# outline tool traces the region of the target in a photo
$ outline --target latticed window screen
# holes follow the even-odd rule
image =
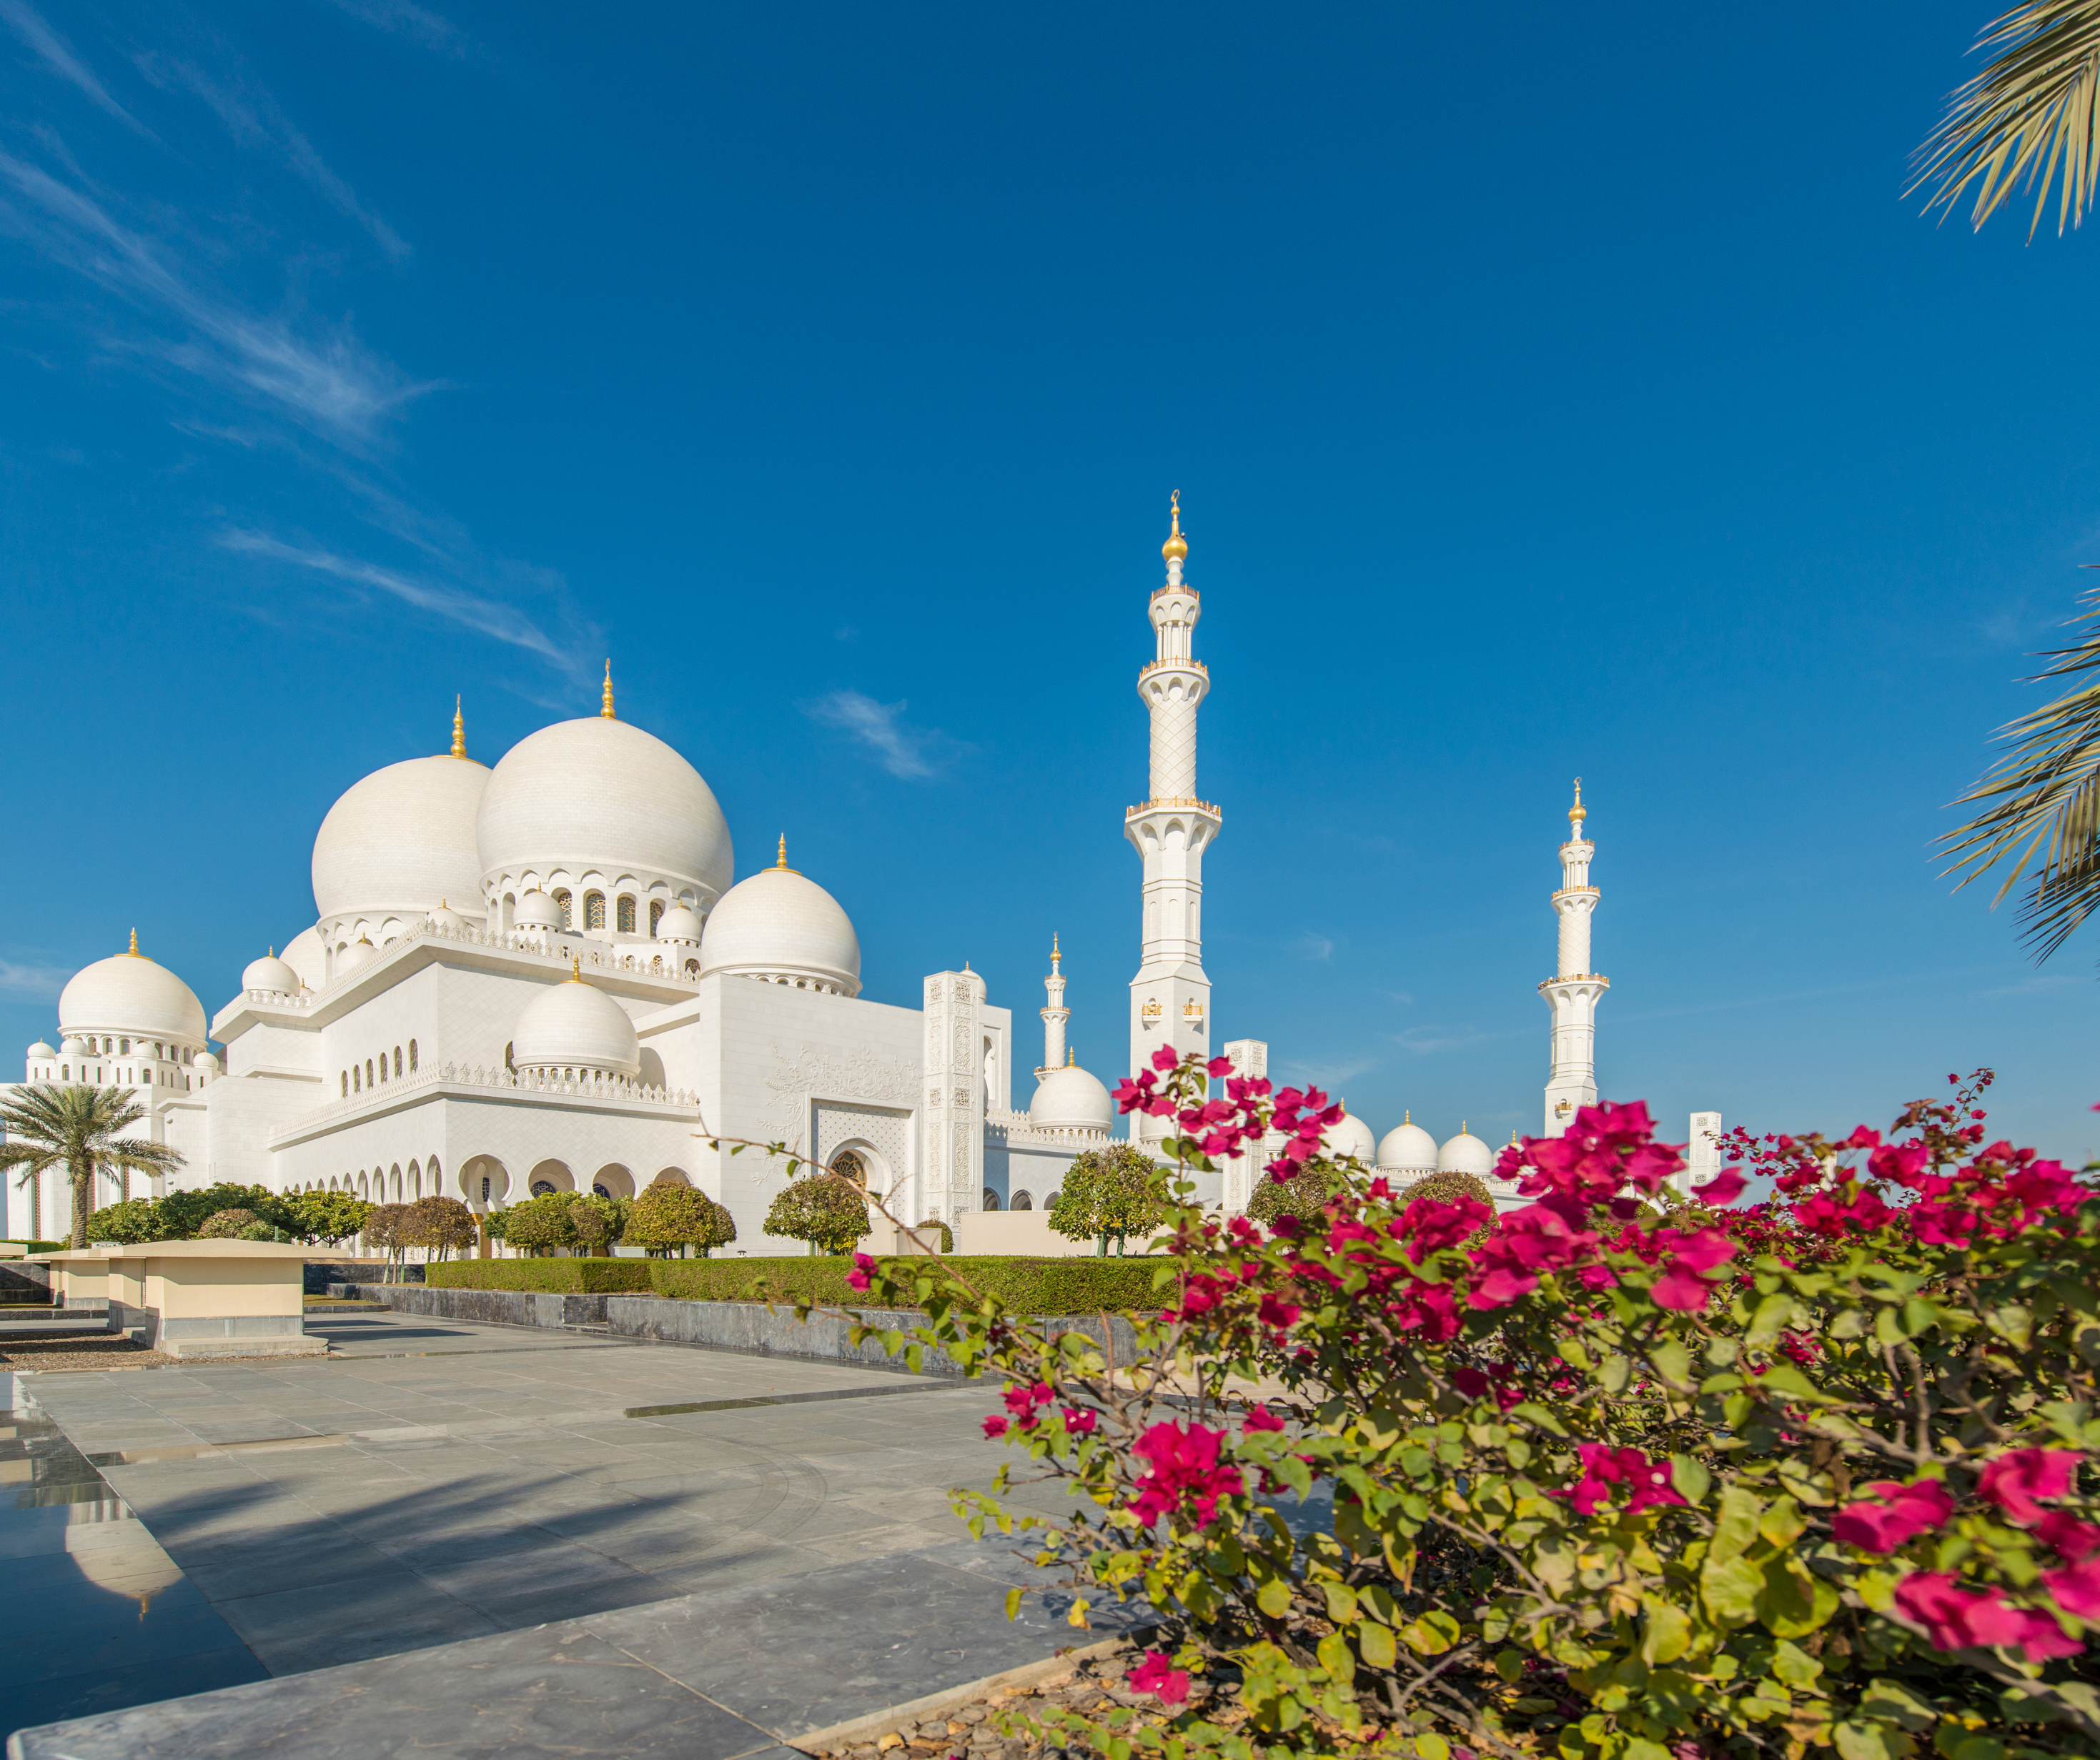
[[[660,922],[665,907],[663,902],[660,900],[651,902],[649,913],[649,931],[652,939],[658,935]]]
[[[565,888],[556,891],[553,896],[559,911],[560,926],[564,928],[571,927],[571,893]]]
[[[636,901],[632,895],[621,895],[617,901],[615,923],[617,932],[630,934],[634,933],[636,924]]]
[[[585,926],[589,930],[602,930],[605,926],[605,900],[602,893],[593,892],[586,895],[585,902]]]

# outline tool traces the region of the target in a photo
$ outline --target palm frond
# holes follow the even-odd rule
[[[1983,71],[1951,95],[1941,121],[1912,157],[1917,172],[1904,194],[1936,184],[1926,205],[1948,212],[1971,184],[1976,187],[1970,223],[1979,229],[2023,179],[2036,191],[2029,239],[2041,222],[2053,185],[2058,190],[2058,231],[2080,224],[2100,188],[2100,0],[2032,0],[1993,20],[1979,36],[1977,50],[1998,51]]]
[[[2100,906],[2100,680],[2089,679],[2078,688],[1998,730],[2007,750],[1982,779],[1953,805],[1986,803],[1984,811],[1941,840],[1952,863],[1945,873],[1961,875],[1956,891],[2001,865],[2005,876],[1992,900],[1993,909],[2024,878],[2031,881],[2030,895],[2022,908],[2026,940],[2045,961]],[[2091,625],[2076,643],[2045,655],[2054,662],[2029,682],[2076,678],[2100,670],[2100,593],[2087,593],[2088,609],[2073,622]]]

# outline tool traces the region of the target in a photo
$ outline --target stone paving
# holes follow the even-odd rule
[[[185,1642],[218,1674],[137,1674],[114,1698],[91,1667],[19,1683],[0,1674],[0,1729],[258,1678],[313,1674],[310,1688],[285,1680],[26,1735],[20,1753],[231,1753],[280,1725],[276,1753],[335,1752],[320,1731],[374,1693],[425,1704],[423,1736],[464,1717],[459,1739],[417,1752],[653,1752],[608,1707],[650,1699],[668,1752],[728,1756],[1046,1655],[1073,1635],[1010,1542],[972,1542],[947,1509],[948,1485],[986,1482],[1005,1454],[981,1440],[990,1388],[867,1369],[405,1317],[333,1315],[311,1321],[342,1357],[23,1379],[75,1450],[97,1500],[171,1579],[146,1610],[119,1592],[112,1604],[156,1633],[192,1614]],[[466,1690],[477,1674],[543,1683],[501,1710]],[[52,1564],[49,1605],[82,1604],[82,1582]],[[13,1641],[40,1617],[19,1596],[0,1617]],[[1009,1582],[1031,1587],[1022,1621],[1009,1626],[1001,1607]],[[442,1665],[419,1670],[414,1653],[443,1646]],[[345,1748],[390,1752],[367,1729]]]

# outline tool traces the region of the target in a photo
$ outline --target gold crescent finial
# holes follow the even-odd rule
[[[456,707],[453,724],[451,755],[462,759],[466,757],[461,697],[456,696]]]
[[[1582,780],[1579,777],[1574,779],[1574,803],[1568,814],[1571,824],[1578,829],[1586,818],[1586,810],[1582,804]]]
[[[1170,501],[1171,529],[1169,539],[1162,547],[1162,557],[1169,561],[1185,560],[1189,553],[1189,544],[1179,529],[1178,489],[1172,493]]]
[[[615,719],[613,689],[611,676],[611,662],[609,658],[606,660],[602,702],[601,716],[604,719]]]
[[[135,926],[130,931],[129,952],[131,956],[138,956],[139,953],[137,932]]]

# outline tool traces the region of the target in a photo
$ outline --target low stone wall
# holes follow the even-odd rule
[[[871,1341],[857,1349],[850,1342],[848,1321],[818,1314],[801,1323],[789,1308],[770,1309],[761,1303],[694,1301],[644,1296],[538,1295],[523,1292],[360,1284],[333,1286],[331,1292],[380,1301],[394,1311],[481,1322],[545,1327],[603,1326],[613,1335],[739,1353],[819,1361],[854,1361],[870,1367],[902,1370],[904,1363]],[[1127,1319],[1093,1316],[1058,1317],[1043,1322],[1057,1330],[1076,1330],[1112,1347],[1116,1362],[1135,1361],[1135,1333]],[[870,1309],[861,1311],[874,1324],[907,1328],[926,1322],[923,1313]],[[921,1373],[960,1377],[962,1368],[941,1351],[926,1352]]]
[[[52,1300],[50,1268],[48,1264],[19,1260],[0,1260],[0,1305],[49,1303]]]
[[[368,1278],[380,1278],[385,1276],[385,1261],[376,1260],[328,1261],[308,1260],[303,1267],[305,1295],[324,1296],[332,1284],[356,1283]],[[421,1264],[406,1264],[395,1269],[399,1281],[419,1284],[423,1280],[424,1269]]]

